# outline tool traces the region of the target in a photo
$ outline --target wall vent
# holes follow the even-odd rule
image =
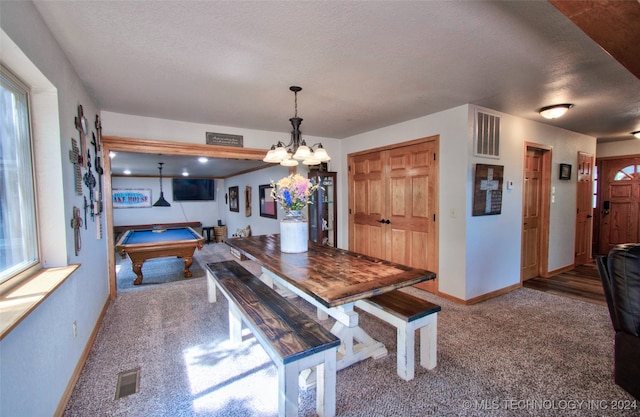
[[[476,110],[475,125],[475,136],[474,155],[479,156],[493,158],[499,158],[500,154],[499,150],[500,140],[500,117],[497,115],[487,113]]]

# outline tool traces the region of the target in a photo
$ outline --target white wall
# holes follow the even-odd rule
[[[474,106],[465,105],[345,139],[343,147],[344,157],[341,172],[347,172],[346,156],[350,153],[434,135],[440,135],[439,188],[439,290],[464,301],[520,282],[520,261],[524,141],[553,146],[553,157],[552,185],[555,189],[555,202],[551,205],[550,232],[549,269],[553,270],[572,264],[574,247],[576,192],[575,172],[578,151],[595,153],[595,138],[485,109],[501,116],[501,157],[497,159],[478,158],[473,156]],[[474,167],[476,163],[504,165],[504,179],[514,181],[514,190],[503,190],[502,215],[471,217]],[[348,245],[347,226],[347,207],[339,210],[340,242],[343,248]],[[558,180],[559,163],[571,163],[574,170],[571,182]],[[340,180],[340,200],[347,202],[347,175]]]
[[[225,190],[223,180],[215,180],[215,200],[209,201],[174,201],[172,197],[172,178],[163,178],[163,193],[165,200],[171,203],[170,207],[126,208],[117,208],[113,209],[114,226],[182,222],[201,222],[203,226],[213,226],[218,224],[218,220],[224,220],[225,216],[224,196]],[[160,185],[159,178],[139,177],[112,177],[112,189],[151,189],[152,205],[160,197]]]
[[[470,157],[471,164],[482,163],[504,165],[504,179],[514,181],[514,188],[508,191],[503,185],[503,198],[502,215],[470,217],[473,188],[473,171],[469,170],[467,192],[469,220],[467,230],[467,300],[520,282],[521,231],[523,180],[525,141],[552,147],[552,163],[551,186],[555,191],[555,197],[550,208],[548,267],[551,271],[574,264],[575,221],[577,190],[576,173],[578,150],[595,154],[595,138],[536,122],[489,110],[501,116],[501,157],[497,159]],[[572,177],[570,181],[558,180],[560,163],[572,164]],[[470,155],[473,153],[473,129],[469,141]],[[473,106],[469,115],[469,125],[473,126]]]
[[[275,132],[209,124],[202,124],[130,115],[103,111],[101,113],[103,132],[103,136],[115,136],[144,139],[202,144],[206,143],[205,137],[207,132],[225,133],[243,136],[243,144],[245,148],[263,149],[267,152],[271,145],[281,141],[286,143],[290,140],[289,123],[285,117],[282,122],[283,132]],[[329,166],[340,166],[341,141],[336,139],[304,135],[303,128],[302,137],[309,143],[322,142],[324,147],[332,158]]]
[[[234,234],[237,229],[244,229],[247,225],[251,226],[252,235],[261,235],[279,233],[279,222],[283,216],[283,210],[278,206],[277,215],[277,219],[274,219],[260,216],[259,185],[266,185],[288,175],[288,168],[276,164],[273,167],[258,171],[248,173],[234,177],[225,180],[225,187],[238,186],[239,192],[239,212],[232,212],[227,210],[226,216],[229,236]],[[245,213],[245,186],[251,186],[251,216],[247,217]],[[298,173],[306,177],[307,173],[306,166],[298,165]]]
[[[105,238],[97,239],[94,222],[88,218],[88,227],[80,229],[82,246],[79,256],[75,256],[73,230],[69,225],[73,207],[83,207],[83,197],[75,195],[73,165],[69,162],[70,138],[79,138],[73,124],[78,105],[83,104],[85,114],[92,127],[97,108],[31,2],[2,2],[0,20],[2,31],[2,44],[0,48],[3,63],[34,89],[32,114],[33,134],[38,154],[35,165],[39,197],[41,251],[45,266],[56,266],[71,263],[81,263],[81,267],[0,342],[0,416],[52,416],[57,408],[108,298],[107,243]],[[76,320],[78,333],[74,338],[72,324]]]
[[[474,129],[475,107],[470,105],[467,117],[468,130],[467,145],[469,160],[466,172],[466,214],[467,218],[466,241],[467,252],[466,273],[466,288],[465,299],[471,298],[516,284],[520,281],[520,252],[522,205],[522,182],[523,136],[520,131],[515,130],[512,122],[515,118],[487,109],[480,109],[500,116],[500,157],[496,159],[473,156],[474,151]],[[476,164],[504,165],[504,174],[501,215],[472,216],[475,170]],[[514,181],[514,188],[507,191],[504,183],[509,180]]]
[[[597,144],[597,157],[599,158],[620,156],[635,155],[640,155],[640,139],[634,139],[629,140],[604,143]]]

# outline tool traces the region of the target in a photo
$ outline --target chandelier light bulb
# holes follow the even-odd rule
[[[285,159],[283,159],[280,163],[280,165],[285,166],[289,166],[289,167],[293,166],[297,166],[299,164],[297,160],[289,158]]]
[[[278,163],[282,160],[280,159],[278,159],[275,152],[275,147],[272,147],[272,149],[268,151],[268,152],[263,160],[264,162],[271,163]]]
[[[321,162],[326,162],[331,160],[330,156],[328,154],[324,148],[323,149],[322,144],[320,144],[318,149],[314,152],[314,157],[320,161]]]
[[[316,157],[312,155],[313,156],[311,156],[303,161],[303,164],[306,165],[317,165],[321,163],[321,161]]]
[[[288,157],[288,153],[286,148],[283,146],[281,145],[277,147],[274,152],[274,158],[277,159],[279,160],[277,161],[282,161],[282,160],[287,158]]]
[[[311,156],[311,151],[309,147],[304,144],[304,142],[303,141],[303,145],[299,146],[297,150],[293,156],[293,158],[299,160],[303,160]]]

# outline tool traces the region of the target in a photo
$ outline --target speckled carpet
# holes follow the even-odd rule
[[[396,375],[395,329],[364,313],[359,316],[362,327],[388,347],[389,355],[377,360],[369,359],[337,372],[337,415],[345,416],[638,416],[640,410],[613,410],[616,404],[632,404],[633,398],[613,382],[613,330],[605,307],[524,288],[473,306],[463,306],[413,288],[407,291],[443,306],[438,318],[438,366],[430,371],[417,366],[415,379],[406,383]],[[277,377],[275,367],[254,337],[246,337],[241,346],[232,346],[228,341],[227,302],[219,295],[217,303],[208,304],[205,277],[149,286],[144,290],[121,293],[109,309],[87,362],[65,411],[65,416],[133,416],[137,417],[222,416],[277,416]],[[139,393],[114,400],[118,372],[138,368],[142,369]],[[225,244],[212,244],[197,255],[201,264],[229,258]],[[315,416],[315,388],[300,394],[300,416]],[[292,302],[314,317],[314,311],[303,301],[296,299]],[[258,274],[259,267],[246,260],[244,266]],[[321,322],[329,329],[332,319]]]

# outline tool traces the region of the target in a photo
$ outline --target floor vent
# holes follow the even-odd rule
[[[115,398],[117,400],[124,397],[139,392],[140,372],[140,367],[132,370],[120,372],[118,376]]]
[[[496,115],[485,113],[480,111],[476,111],[476,118],[475,147],[474,152],[475,156],[481,156],[494,158],[498,158],[500,155],[499,149],[500,143],[500,117]]]

